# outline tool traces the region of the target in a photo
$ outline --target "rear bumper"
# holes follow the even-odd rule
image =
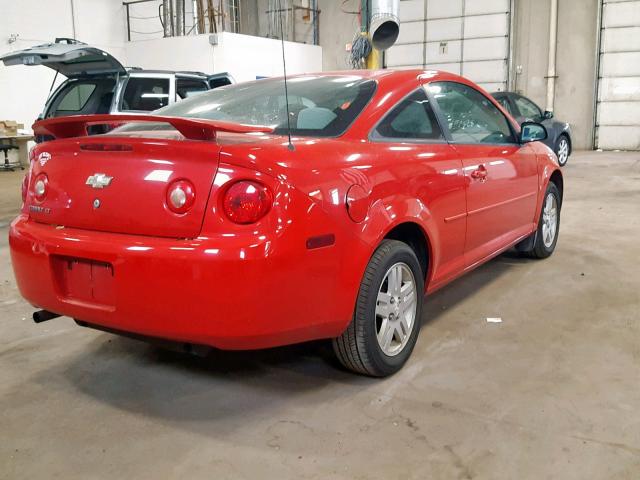
[[[32,221],[23,215],[12,222],[9,235],[12,263],[20,292],[32,304],[47,310],[111,329],[173,340],[213,346],[224,349],[254,349],[338,336],[349,322],[357,292],[357,280],[343,277],[346,266],[340,249],[334,247],[307,250],[303,239],[227,238],[223,236],[182,240],[107,233],[49,226]],[[79,259],[81,268],[71,263]]]

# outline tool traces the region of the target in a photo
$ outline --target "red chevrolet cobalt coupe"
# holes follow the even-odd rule
[[[283,79],[269,79],[212,90],[148,115],[63,117],[37,122],[36,133],[56,137],[34,149],[29,173],[23,187],[24,207],[9,231],[12,260],[21,295],[41,309],[33,315],[36,322],[67,314],[80,324],[113,332],[177,341],[187,346],[211,346],[223,349],[254,349],[319,339],[331,339],[338,358],[349,369],[372,376],[392,375],[407,361],[418,336],[424,296],[511,247],[538,259],[551,255],[557,242],[563,182],[554,153],[540,142],[547,134],[539,123],[516,124],[489,94],[464,78],[440,71],[385,71],[300,75],[289,79],[287,103]],[[87,126],[115,121],[127,123],[106,135],[86,136]]]

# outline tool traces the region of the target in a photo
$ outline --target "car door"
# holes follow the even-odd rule
[[[466,182],[467,230],[465,245],[465,265],[470,268],[532,232],[534,228],[534,220],[538,188],[537,161],[534,150],[530,146],[518,144],[516,132],[506,117],[489,98],[471,86],[455,82],[438,82],[429,84],[428,89],[435,102],[448,139],[461,158]]]
[[[465,182],[461,161],[456,151],[446,142],[424,89],[420,87],[393,107],[378,124],[371,134],[372,143],[384,144],[379,162],[385,163],[384,174],[397,182],[397,186],[388,190],[393,192],[393,202],[407,203],[417,198],[422,208],[428,209],[433,256],[431,266],[432,272],[429,289],[436,288],[464,271],[464,242],[466,225]]]

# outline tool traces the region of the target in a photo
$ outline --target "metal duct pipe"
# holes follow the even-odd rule
[[[399,0],[371,0],[371,21],[369,30],[371,37],[373,47],[378,50],[382,51],[387,49],[395,43],[398,37],[400,25],[399,18]]]
[[[547,77],[547,87],[546,110],[553,112],[554,108],[556,76],[556,62],[557,40],[557,27],[558,5],[558,0],[551,0],[549,30],[548,70]]]

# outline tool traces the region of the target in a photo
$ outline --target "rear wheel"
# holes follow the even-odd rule
[[[567,136],[563,134],[558,139],[556,143],[555,150],[558,160],[560,166],[564,166],[567,162],[569,157],[570,151],[570,145],[569,140]]]
[[[380,377],[390,375],[398,371],[408,359],[415,345],[420,327],[424,287],[423,273],[414,251],[405,243],[394,240],[384,240],[375,252],[368,265],[361,284],[352,321],[342,335],[333,340],[334,351],[342,364],[352,371],[366,375]]]
[[[549,257],[553,252],[557,243],[559,233],[560,217],[561,199],[559,191],[554,183],[549,183],[544,198],[537,230],[532,236],[526,239],[516,246],[520,252],[532,257],[541,259]]]

